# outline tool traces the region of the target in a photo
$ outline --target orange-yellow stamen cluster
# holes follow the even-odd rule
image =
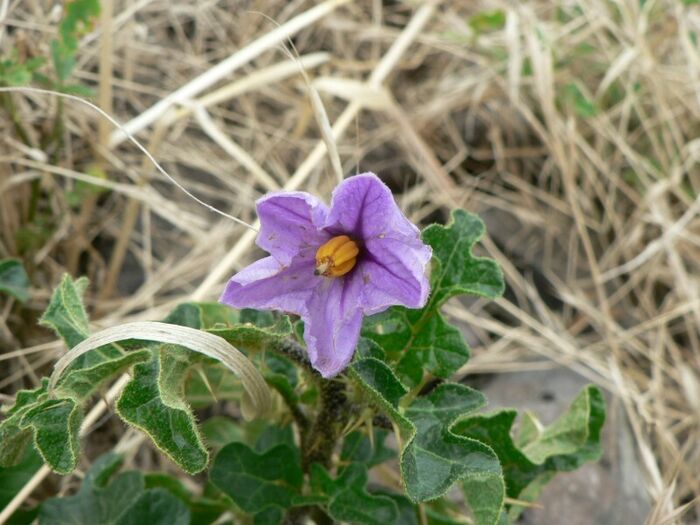
[[[318,250],[315,257],[316,265],[315,275],[322,275],[328,277],[339,277],[344,275],[353,269],[357,261],[357,256],[359,253],[359,249],[356,243],[346,235],[341,235],[332,238],[322,245]]]

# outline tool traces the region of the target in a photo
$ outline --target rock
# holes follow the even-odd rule
[[[537,503],[542,508],[532,508],[523,513],[518,523],[525,525],[641,525],[651,509],[650,499],[644,487],[642,472],[636,457],[634,442],[623,408],[620,402],[608,395],[608,413],[603,432],[604,456],[599,462],[585,465],[577,471],[558,474],[544,489]],[[566,409],[575,396],[587,383],[586,379],[567,369],[560,368],[545,371],[506,373],[495,376],[481,388],[489,401],[489,410],[510,407],[534,412],[544,424],[549,424]]]

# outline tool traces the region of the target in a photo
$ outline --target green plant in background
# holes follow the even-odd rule
[[[0,262],[0,292],[12,296],[19,301],[23,303],[29,299],[29,287],[30,285],[29,278],[21,262],[15,259],[2,259]]]
[[[92,91],[81,85],[67,83],[74,69],[78,48],[79,38],[89,30],[93,20],[100,14],[100,5],[99,0],[73,0],[66,3],[64,16],[59,26],[59,37],[51,42],[51,56],[56,79],[54,80],[46,79],[47,85],[60,91],[87,96],[91,95]]]
[[[529,413],[514,435],[515,411],[482,412],[487,400],[479,391],[448,379],[469,359],[469,350],[460,333],[439,311],[447,299],[463,294],[494,298],[504,291],[503,275],[494,261],[473,256],[472,249],[484,232],[483,223],[475,216],[457,209],[448,225],[430,225],[420,236],[430,258],[430,293],[418,308],[396,306],[365,318],[346,365],[327,374],[322,344],[315,340],[317,355],[308,349],[316,318],[302,326],[287,315],[210,303],[184,303],[164,319],[163,328],[183,326],[221,338],[243,351],[278,397],[275,409],[253,421],[217,416],[198,422],[194,408],[210,407],[223,399],[246,405],[245,388],[216,360],[196,354],[179,345],[143,340],[135,333],[85,353],[72,362],[51,389],[47,379],[36,389],[19,392],[0,425],[0,494],[6,502],[43,459],[56,473],[68,474],[78,466],[81,446],[79,432],[86,405],[115,377],[127,371],[131,377],[116,401],[116,413],[128,424],[145,432],[158,449],[187,474],[205,472],[206,487],[195,495],[172,475],[119,471],[122,457],[112,453],[95,460],[76,495],[47,499],[31,512],[17,515],[16,520],[39,518],[41,524],[82,523],[212,523],[227,512],[239,523],[271,524],[300,523],[309,516],[317,523],[345,522],[363,524],[464,524],[464,506],[446,493],[459,486],[474,524],[502,524],[514,520],[524,508],[516,503],[532,501],[556,472],[572,470],[600,456],[600,433],[605,417],[605,402],[597,387],[587,386],[556,421],[545,428]],[[81,299],[88,281],[64,276],[41,320],[72,348],[89,338],[89,322]],[[262,211],[264,238],[270,252],[281,258],[296,238],[290,229],[273,230]],[[399,462],[402,490],[368,481],[391,460]],[[311,269],[346,268],[338,240],[329,261],[304,250]],[[357,268],[366,268],[374,255],[358,251],[373,249],[366,239],[355,253]],[[278,279],[277,298],[310,285]],[[314,276],[324,288],[340,282],[352,283],[352,277]],[[297,207],[275,215],[300,219],[305,214]],[[243,272],[229,288],[255,284]],[[292,259],[277,270],[277,279],[297,263]],[[360,214],[379,199],[361,198]],[[21,289],[21,278],[11,276],[8,281]],[[392,272],[401,277],[400,265],[393,263]],[[334,208],[342,198],[340,190],[334,196]],[[274,234],[287,236],[276,245]],[[267,293],[256,290],[256,301]]]

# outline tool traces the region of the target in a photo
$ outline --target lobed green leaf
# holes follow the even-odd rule
[[[29,428],[33,431],[35,446],[47,464],[56,472],[62,474],[68,474],[75,469],[80,449],[79,436],[80,425],[82,421],[82,412],[76,401],[72,399],[47,399],[28,410],[22,417],[19,425],[23,428]]]
[[[74,347],[88,337],[89,333],[88,317],[83,304],[82,298],[88,283],[87,278],[81,278],[74,281],[69,275],[65,274],[52,296],[48,306],[39,321],[41,325],[53,329],[64,341],[69,348]]]
[[[135,365],[133,377],[125,387],[116,404],[117,412],[123,420],[148,434],[159,449],[184,470],[189,473],[200,472],[207,466],[209,455],[203,443],[193,414],[184,397],[184,384],[187,370],[193,363],[192,354],[181,348],[174,345],[162,344],[154,352],[154,358],[149,362]]]
[[[483,235],[485,230],[483,223],[478,217],[461,210],[455,210],[452,215],[452,221],[448,226],[432,225],[424,230],[422,237],[433,249],[431,284],[431,294],[425,307],[417,311],[397,306],[366,320],[363,333],[381,346],[390,358],[399,360],[397,370],[401,378],[411,386],[419,385],[424,369],[438,377],[447,378],[464,364],[469,358],[469,349],[458,329],[447,322],[440,312],[440,307],[450,298],[459,294],[470,294],[493,299],[502,294],[505,286],[501,270],[495,262],[489,259],[475,257],[472,253],[473,247]]]
[[[478,524],[495,524],[499,518],[503,506],[504,486],[501,467],[498,458],[491,448],[477,440],[454,433],[453,429],[458,421],[484,405],[485,400],[482,394],[463,385],[446,383],[438,386],[427,396],[416,399],[404,409],[399,404],[407,391],[386,363],[374,358],[366,358],[351,364],[352,376],[369,397],[392,418],[399,429],[405,444],[401,453],[401,472],[407,495],[414,501],[427,501],[440,497],[456,482],[461,481],[483,493],[481,497],[469,499]]]

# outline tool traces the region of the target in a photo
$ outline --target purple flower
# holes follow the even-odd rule
[[[271,255],[257,261],[232,277],[220,299],[222,303],[238,308],[274,309],[298,314],[305,323],[304,337],[312,365],[325,377],[332,377],[344,369],[352,358],[360,333],[363,316],[379,313],[396,304],[418,309],[424,305],[430,292],[426,270],[432,250],[421,241],[419,231],[400,211],[388,187],[375,174],[367,173],[349,178],[336,187],[332,195],[330,209],[316,197],[304,192],[279,192],[266,195],[257,201],[257,211],[261,226],[256,243]]]

